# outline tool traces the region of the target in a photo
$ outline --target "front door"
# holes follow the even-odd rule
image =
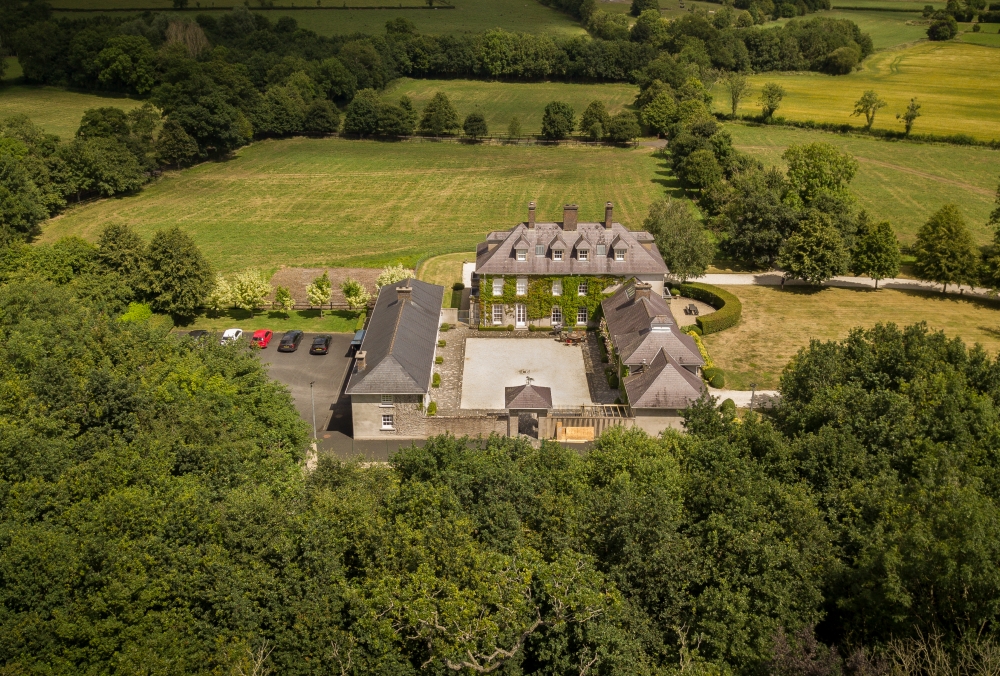
[[[527,324],[526,313],[526,306],[523,304],[515,304],[515,328],[526,328]]]

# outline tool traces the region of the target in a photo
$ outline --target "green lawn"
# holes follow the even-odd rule
[[[980,24],[980,32],[972,32],[972,24],[960,24],[964,32],[959,35],[959,39],[963,42],[967,43],[996,48],[1000,47],[1000,24]]]
[[[435,34],[478,32],[496,28],[565,37],[584,33],[578,22],[568,15],[542,5],[536,0],[450,0],[455,9],[325,10],[299,10],[284,12],[279,9],[259,12],[273,22],[284,16],[293,16],[300,26],[324,35],[350,34],[356,32],[382,35],[386,21],[402,16],[413,22],[420,33]],[[139,7],[162,8],[171,6],[171,0],[55,0],[55,7],[83,7],[97,10],[118,7]],[[208,11],[213,5],[228,6],[235,4],[232,0],[219,0],[216,4],[209,0],[193,0],[188,4],[192,10],[170,14],[193,18],[202,12],[221,17],[222,11]],[[371,5],[395,5],[400,3],[377,0],[349,0],[348,6]],[[287,0],[275,0],[275,5],[312,6],[314,2]],[[56,11],[56,17],[79,18],[93,14]],[[336,0],[319,0],[325,7],[341,6],[343,2]],[[405,0],[404,6],[422,5],[414,0]]]
[[[784,87],[787,93],[777,114],[793,120],[810,120],[862,126],[863,118],[852,117],[854,103],[866,89],[874,89],[889,105],[877,114],[875,128],[901,130],[902,126],[895,118],[895,114],[903,112],[912,96],[922,105],[921,114],[914,127],[915,132],[942,134],[964,133],[983,140],[1000,139],[1000,59],[991,48],[954,42],[921,42],[906,48],[877,53],[866,60],[863,69],[846,76],[833,76],[816,73],[765,73],[752,76],[753,90],[742,103],[739,113],[750,115],[759,114],[758,96],[764,82],[775,82]],[[715,101],[716,111],[726,110],[723,93],[717,85]]]
[[[937,8],[945,8],[946,2],[935,1],[925,2],[921,0],[836,0],[832,6],[833,10],[843,10],[844,8],[889,9],[897,10],[904,9],[920,12],[923,10],[924,6],[929,4]]]
[[[907,25],[908,21],[923,20],[920,11],[923,7],[922,3],[913,13],[905,12],[855,11],[836,10],[820,12],[802,18],[822,17],[834,19],[847,19],[856,23],[862,31],[870,34],[877,50],[885,49],[926,38],[927,25]],[[782,19],[765,25],[770,26],[787,23],[788,19]],[[897,5],[898,3],[890,1],[877,3]],[[903,7],[915,3],[905,3]],[[864,6],[864,4],[853,5],[852,6]]]
[[[257,313],[252,316],[248,311],[232,309],[224,313],[198,316],[191,324],[178,327],[178,330],[185,331],[200,329],[218,332],[231,328],[241,328],[245,333],[265,328],[279,333],[296,329],[308,332],[353,333],[359,314],[352,311],[324,311],[324,316],[320,318],[318,310],[306,310],[292,311],[287,318],[282,311],[266,311]]]
[[[113,106],[126,110],[130,110],[141,105],[141,101],[120,97],[102,96],[67,91],[60,88],[16,85],[0,88],[0,118],[16,114],[26,114],[47,132],[58,134],[63,140],[74,136],[85,110],[96,107]]]
[[[614,201],[618,221],[639,228],[651,202],[665,191],[666,169],[648,148],[631,149],[576,146],[478,146],[446,142],[387,142],[299,138],[256,143],[243,149],[230,161],[203,164],[180,172],[170,172],[136,196],[98,201],[75,208],[45,224],[42,241],[76,234],[93,240],[102,225],[114,221],[130,223],[147,236],[157,229],[177,225],[191,233],[211,262],[225,273],[251,265],[267,269],[288,266],[379,266],[397,261],[410,265],[429,255],[471,251],[487,232],[524,220],[528,201],[537,201],[540,219],[559,220],[563,203],[579,202],[581,220],[601,220],[605,201]]]
[[[15,80],[24,74],[16,57],[0,57],[4,60],[6,67],[3,78],[4,81],[11,81]]]
[[[422,262],[416,272],[417,278],[428,283],[441,285],[445,288],[443,303],[443,307],[459,307],[461,292],[453,292],[453,284],[462,281],[462,266],[465,261],[475,261],[476,255],[475,251],[449,254],[432,257]]]
[[[935,292],[887,290],[858,290],[834,288],[815,290],[788,287],[783,291],[776,287],[750,286],[733,286],[726,289],[739,297],[744,307],[741,322],[735,327],[704,337],[705,344],[717,365],[726,371],[726,386],[735,389],[750,389],[750,383],[755,382],[759,390],[775,388],[783,368],[792,357],[812,339],[837,340],[844,338],[852,327],[869,327],[878,322],[894,322],[900,326],[926,321],[930,328],[943,330],[951,337],[959,336],[968,343],[982,343],[993,355],[1000,349],[999,306],[996,302]]]
[[[555,82],[529,83],[496,82],[461,80],[426,80],[402,78],[383,95],[387,100],[396,101],[402,95],[410,96],[419,111],[438,92],[444,92],[455,106],[462,120],[470,112],[481,112],[486,118],[491,134],[505,134],[511,117],[518,114],[524,134],[535,134],[541,132],[541,121],[545,106],[555,100],[568,102],[580,116],[591,101],[602,100],[612,115],[631,105],[639,91],[635,86],[623,83],[603,84],[571,84]]]
[[[727,124],[735,146],[762,159],[766,165],[775,164],[785,168],[780,156],[788,145],[823,141],[849,152],[859,160],[859,171],[851,186],[861,206],[878,218],[890,220],[903,243],[912,243],[918,229],[934,211],[949,202],[958,204],[978,242],[983,245],[992,239],[992,229],[986,226],[1000,176],[1000,152],[978,147],[884,141],[860,135],[847,135],[782,127],[769,127]]]

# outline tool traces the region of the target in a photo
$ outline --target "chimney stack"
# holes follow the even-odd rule
[[[637,300],[643,298],[649,299],[651,294],[651,284],[643,282],[636,282],[634,287],[635,291],[635,299]]]
[[[355,356],[356,362],[357,372],[365,371],[366,351],[358,351]]]
[[[536,205],[534,201],[529,202],[528,209],[528,222],[527,227],[532,230],[535,226],[535,211]]]
[[[402,303],[411,300],[412,294],[412,288],[409,285],[405,286],[397,287],[397,297],[398,301]]]
[[[605,228],[609,230],[612,229],[613,219],[613,205],[610,201],[606,203],[605,212]]]
[[[563,228],[564,231],[576,231],[577,227],[578,205],[564,205]]]

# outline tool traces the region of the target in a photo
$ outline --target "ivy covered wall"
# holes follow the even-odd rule
[[[564,324],[573,325],[579,307],[586,307],[588,311],[588,319],[593,319],[597,314],[601,301],[611,294],[604,294],[605,289],[612,287],[623,282],[622,278],[613,276],[527,276],[527,294],[519,297],[516,292],[517,275],[505,275],[502,296],[492,296],[494,275],[484,275],[480,282],[480,315],[484,323],[489,323],[491,315],[490,309],[493,304],[503,303],[506,312],[512,312],[515,304],[520,303],[525,304],[528,320],[549,319],[552,307],[557,305],[562,308]],[[552,284],[558,280],[562,282],[562,296],[552,296]],[[579,284],[587,282],[587,294],[583,296],[578,295]]]

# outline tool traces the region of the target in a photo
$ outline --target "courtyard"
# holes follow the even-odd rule
[[[551,388],[553,405],[557,408],[570,408],[593,404],[588,383],[583,350],[580,345],[566,345],[551,339],[499,338],[466,338],[462,380],[461,409],[504,409],[504,388],[523,385],[528,377],[533,378],[533,385]]]

